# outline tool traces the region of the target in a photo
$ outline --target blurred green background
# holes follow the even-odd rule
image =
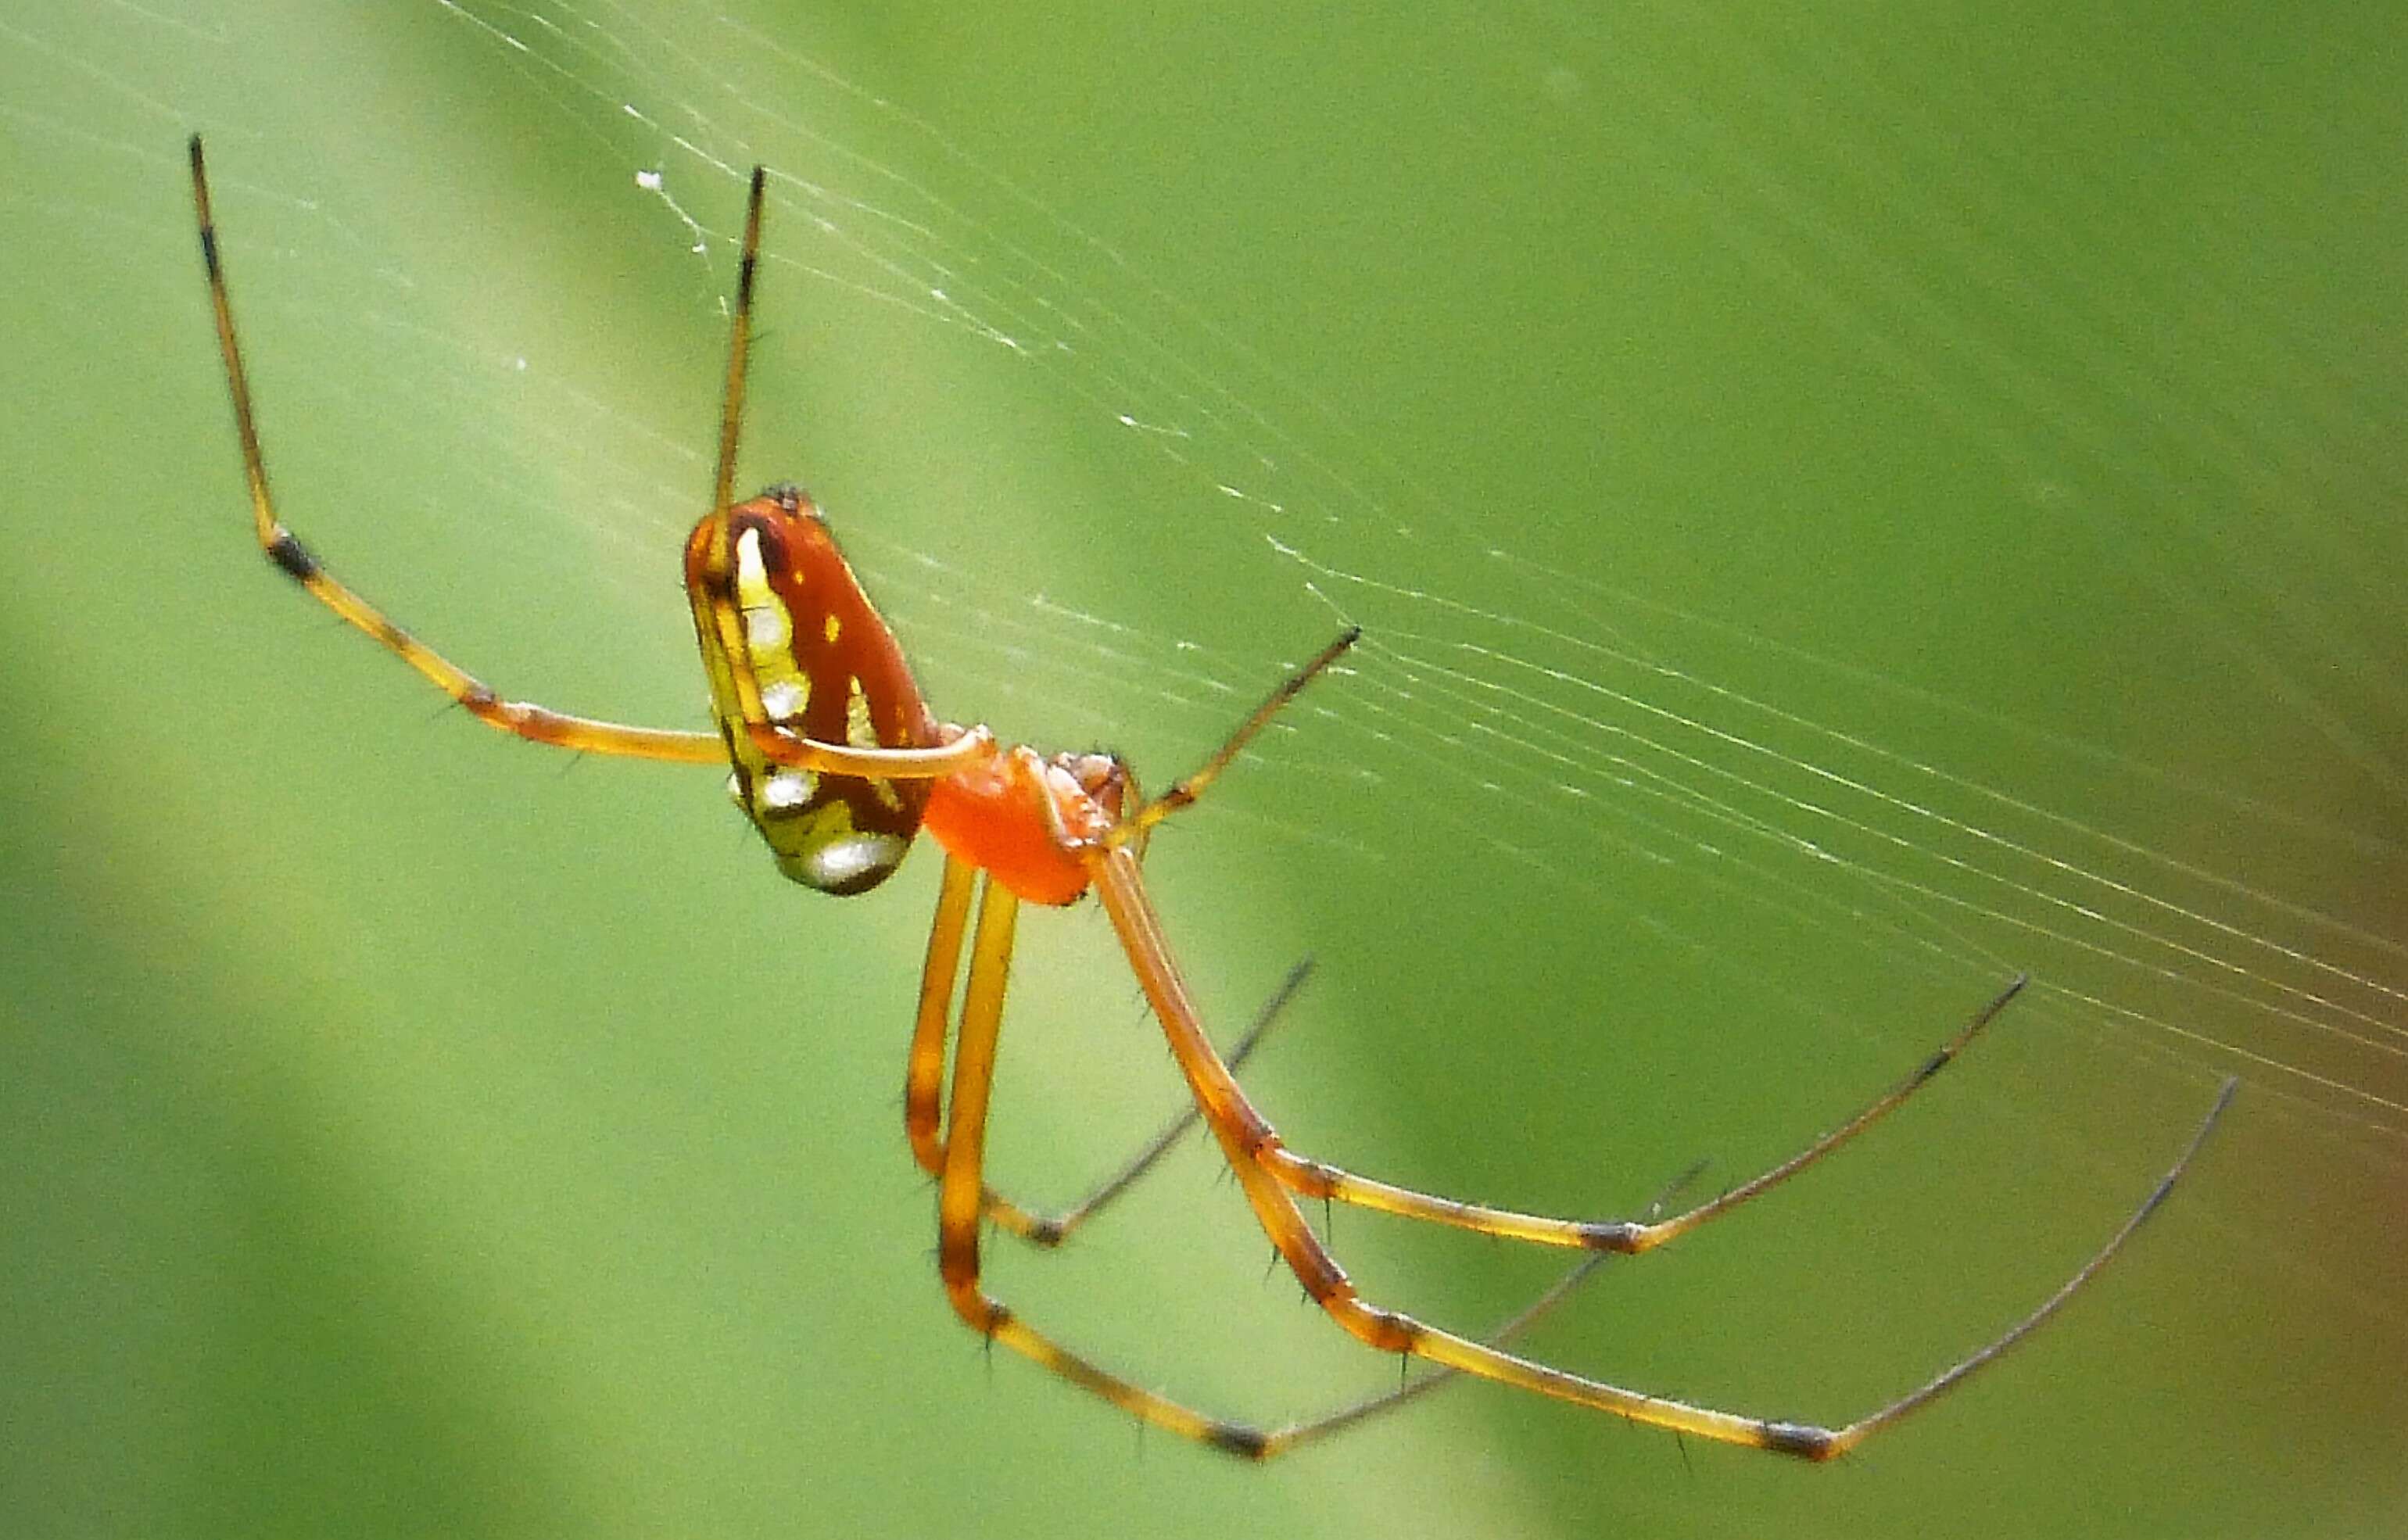
[[[2388,6],[2164,10],[1423,7],[1374,21],[1229,6],[1210,12],[423,3],[0,9],[7,338],[3,648],[0,1530],[11,1534],[2397,1534],[2408,1517],[2405,687],[2401,11]],[[2039,982],[1997,1036],[1874,1140],[1786,1193],[1598,1283],[1532,1346],[1587,1373],[1755,1413],[1843,1420],[1914,1383],[2042,1298],[2148,1189],[2229,1073],[2244,1094],[2189,1185],[2091,1296],[1993,1375],[1831,1470],[1693,1445],[1476,1386],[1263,1470],[1175,1445],[971,1338],[935,1283],[932,1205],[899,1136],[900,1060],[937,863],[846,905],[781,884],[705,772],[561,759],[481,734],[281,582],[253,550],[184,199],[182,138],[208,135],[222,235],[285,516],[337,570],[509,694],[664,725],[702,720],[674,563],[707,482],[743,169],[777,171],[743,484],[794,477],[822,495],[941,710],[1046,746],[1111,745],[1154,781],[1178,773],[1346,615],[1368,643],[1153,856],[1166,922],[1225,1034],[1307,953],[1319,972],[1249,1081],[1296,1145],[1384,1176],[1552,1211],[1623,1213],[1698,1158],[1736,1181],[1884,1085],[2018,968]],[[997,1287],[1044,1326],[1210,1409],[1277,1420],[1394,1383],[1278,1279],[1215,1161],[1192,1148],[1063,1255],[996,1254]],[[1025,918],[994,1143],[999,1181],[1064,1199],[1176,1105],[1176,1081],[1093,906]],[[1341,1212],[1335,1239],[1375,1295],[1469,1328],[1503,1317],[1559,1263]]]

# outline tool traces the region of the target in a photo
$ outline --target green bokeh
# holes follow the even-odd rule
[[[933,1280],[931,1203],[903,1152],[895,1095],[935,863],[844,906],[781,885],[702,774],[552,758],[475,731],[282,585],[253,552],[184,208],[181,136],[209,133],[226,244],[286,513],[337,568],[511,694],[664,724],[696,720],[674,543],[705,494],[728,273],[632,175],[666,165],[678,208],[724,237],[753,157],[781,172],[744,478],[803,478],[835,508],[942,710],[1174,774],[1336,620],[1265,535],[1387,589],[1320,580],[1382,649],[1155,851],[1160,902],[1210,1007],[1231,1024],[1307,951],[1321,974],[1254,1082],[1297,1144],[1407,1181],[1583,1212],[1629,1206],[1701,1154],[1735,1177],[1893,1076],[2017,964],[2074,989],[2090,960],[1996,931],[1934,962],[1631,852],[1610,784],[1592,816],[1484,791],[1479,732],[1441,756],[1444,706],[1406,706],[1409,660],[1483,644],[1602,682],[1584,642],[1676,649],[1685,668],[2394,938],[2350,963],[2401,987],[2400,664],[2401,20],[2387,7],[2103,21],[2092,12],[1447,11],[1346,21],[1230,8],[1176,23],[1125,7],[708,11],[666,2],[537,13],[479,4],[117,10],[6,18],[7,503],[0,800],[7,1293],[0,1314],[0,1532],[15,1534],[2388,1534],[2406,1518],[2398,1138],[2268,1074],[2137,1255],[2027,1355],[1838,1471],[1693,1447],[1478,1389],[1261,1471],[1153,1439],[961,1331]],[[1778,1415],[1842,1419],[1905,1387],[2042,1296],[2148,1187],[2232,1062],[2108,1051],[2060,995],[1882,1138],[1763,1211],[1610,1279],[1539,1346],[1609,1378]],[[1213,1162],[1193,1150],[1072,1253],[997,1259],[1001,1286],[1040,1320],[1212,1408],[1299,1414],[1390,1383],[1279,1284]],[[998,1170],[1035,1194],[1067,1193],[1172,1105],[1175,1088],[1098,916],[1027,918],[996,1136]],[[1545,1284],[1552,1263],[1340,1214],[1336,1233],[1372,1289],[1472,1325]],[[1032,363],[911,294],[933,266],[1074,353]],[[1606,598],[1623,591],[1881,676],[1898,692]],[[2355,857],[2175,789],[2210,784],[2359,837]],[[1531,692],[1505,725],[1538,739],[1557,683],[1494,666],[1476,680]],[[2107,749],[2101,761],[1997,727],[2005,719]],[[1428,712],[1386,741],[1371,707]]]

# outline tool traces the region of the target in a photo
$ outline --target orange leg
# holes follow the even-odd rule
[[[1036,1330],[982,1290],[981,1279],[981,1225],[990,1204],[982,1175],[984,1135],[1018,902],[1007,890],[989,882],[980,906],[955,1047],[939,1196],[939,1270],[955,1312],[974,1329],[1145,1422],[1242,1458],[1264,1460],[1294,1449],[1417,1398],[1454,1377],[1450,1368],[1313,1419],[1268,1428],[1207,1415],[1113,1374]],[[1587,1276],[1605,1258],[1591,1255],[1539,1300],[1498,1330],[1499,1343],[1528,1327]]]
[[[942,1087],[953,988],[978,874],[972,866],[949,854],[931,933],[906,1077],[905,1126],[914,1158],[932,1177],[942,1176],[946,1148],[939,1132]],[[983,1196],[986,1219],[1021,1238],[1044,1248],[1056,1247],[1131,1186],[1201,1119],[1192,1103],[1116,1173],[1070,1207],[1052,1215],[1034,1212],[988,1188]],[[1293,969],[1226,1058],[1232,1071],[1244,1063],[1309,973],[1309,962]]]
[[[1369,1345],[1679,1433],[1821,1461],[1834,1458],[1969,1378],[2036,1329],[2105,1266],[2171,1191],[2230,1100],[2230,1081],[2177,1161],[2118,1232],[2054,1294],[1999,1337],[1915,1390],[1854,1422],[1833,1427],[1740,1415],[1621,1388],[1513,1356],[1498,1348],[1441,1330],[1363,1300],[1261,1157],[1278,1139],[1216,1056],[1168,948],[1135,862],[1123,848],[1094,856],[1096,889],[1195,1094],[1267,1235],[1307,1290],[1343,1329]]]
[[[1882,1119],[1948,1065],[2019,993],[2027,980],[2018,976],[1908,1077],[1863,1109],[1791,1158],[1711,1200],[1674,1216],[1647,1221],[1571,1219],[1462,1202],[1363,1176],[1291,1151],[1267,1127],[1252,1156],[1278,1183],[1299,1195],[1347,1204],[1498,1237],[1583,1250],[1632,1254],[1653,1249],[1787,1181]],[[1107,851],[1142,850],[1145,831],[1193,804],[1280,710],[1349,649],[1360,634],[1352,626],[1270,693],[1200,768],[1132,813],[1105,841]]]

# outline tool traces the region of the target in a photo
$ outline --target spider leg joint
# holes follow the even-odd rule
[[[1835,1458],[1846,1450],[1839,1437],[1830,1430],[1814,1425],[1769,1420],[1761,1425],[1762,1447],[1771,1452],[1794,1455],[1818,1462]]]
[[[279,528],[273,540],[266,548],[265,553],[273,563],[295,580],[307,583],[318,576],[321,570],[317,560],[290,531]]]

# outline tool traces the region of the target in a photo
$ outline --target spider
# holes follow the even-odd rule
[[[1869,1415],[1830,1426],[1734,1413],[1611,1385],[1516,1356],[1507,1342],[1608,1255],[1652,1251],[1788,1181],[1894,1110],[1953,1061],[2023,988],[2017,977],[1899,1084],[1782,1163],[1682,1211],[1618,1220],[1566,1219],[1440,1197],[1356,1175],[1290,1149],[1231,1073],[1268,1019],[1227,1061],[1212,1047],[1146,889],[1140,863],[1150,830],[1194,804],[1263,728],[1358,639],[1351,626],[1277,687],[1198,769],[1149,800],[1125,764],[1108,753],[1044,755],[932,716],[896,642],[837,547],[821,510],[796,487],[778,485],[738,505],[732,498],[767,174],[751,174],[711,504],[684,544],[684,578],[717,725],[711,732],[627,726],[503,699],[332,576],[280,520],[271,499],[213,223],[200,136],[188,150],[199,242],[259,543],[272,563],[342,619],[389,649],[490,728],[569,749],[725,767],[730,792],[790,878],[832,895],[865,893],[885,881],[924,829],[946,852],[908,1059],[904,1122],[912,1157],[938,1183],[939,1270],[952,1307],[969,1327],[1149,1423],[1246,1459],[1268,1459],[1352,1424],[1454,1374],[1469,1374],[1689,1435],[1817,1461],[1838,1458],[1997,1362],[2095,1277],[2172,1191],[2234,1094],[2229,1079],[2170,1169],[2112,1236],[2045,1301],[1986,1345]],[[1263,1427],[1197,1412],[1074,1353],[985,1291],[981,1276],[983,1223],[1051,1247],[1143,1170],[1169,1139],[1200,1116],[1278,1257],[1340,1328],[1376,1349],[1436,1365],[1439,1372],[1314,1420]],[[1064,905],[1096,895],[1185,1079],[1193,1108],[1088,1203],[1057,1217],[1026,1209],[986,1186],[982,1170],[990,1091],[1020,904]],[[1483,1340],[1443,1330],[1364,1299],[1305,1219],[1298,1200],[1320,1199],[1586,1254],[1554,1290]],[[969,959],[956,1010],[955,982],[966,940]]]

